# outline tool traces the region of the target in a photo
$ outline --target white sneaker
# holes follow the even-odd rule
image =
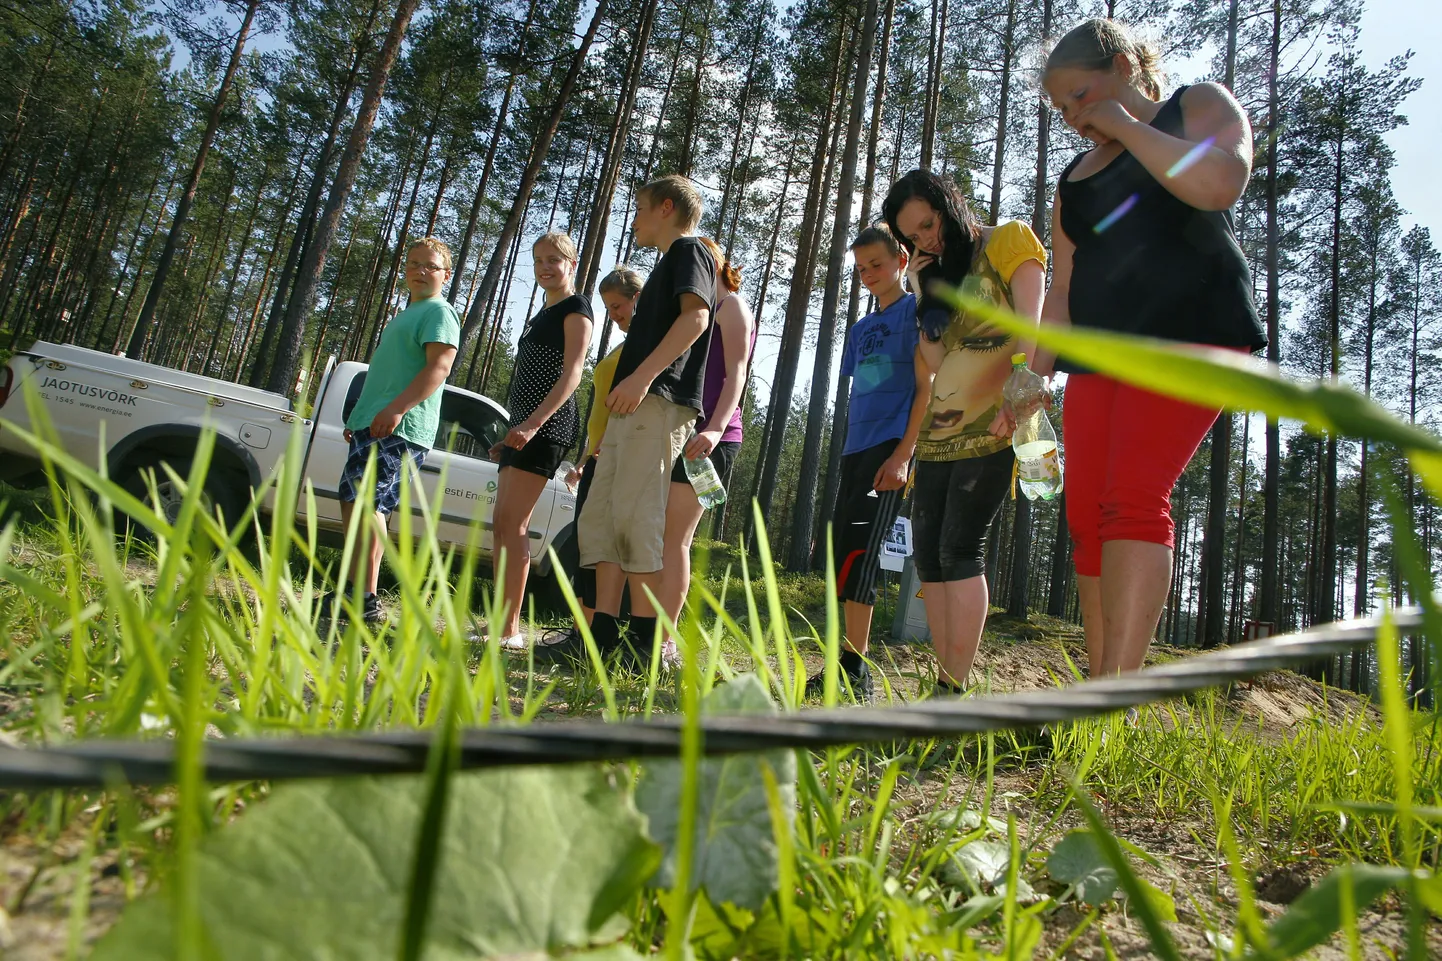
[[[529,645],[524,633],[518,633],[510,636],[500,638],[498,642],[500,646],[503,650],[514,651],[526,651]]]

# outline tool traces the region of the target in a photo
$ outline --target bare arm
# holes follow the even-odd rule
[[[710,318],[710,310],[698,295],[684,292],[681,296],[681,312],[659,344],[634,372],[613,388],[606,402],[612,413],[627,414],[634,412],[640,405],[655,378],[672,363],[704,333]]]
[[[905,485],[909,466],[929,407],[934,373],[924,360],[919,346],[914,357],[915,391],[904,435],[898,442],[895,450],[879,469],[873,483],[873,489],[877,491],[900,489]]]
[[[404,414],[428,398],[443,385],[449,374],[457,351],[456,346],[437,342],[426,343],[427,364],[401,393],[376,415],[370,427],[372,436],[379,439],[390,436],[399,424]]]
[[[1075,246],[1061,226],[1061,200],[1058,194],[1054,203],[1052,215],[1052,279],[1041,309],[1040,323],[1070,326],[1069,303],[1069,289],[1073,266]],[[1044,377],[1049,377],[1053,374],[1055,363],[1055,354],[1047,348],[1037,347],[1031,358],[1030,368],[1036,373]]]
[[[688,443],[684,456],[694,459],[710,455],[724,433],[741,401],[745,386],[752,333],[754,323],[749,311],[739,299],[732,297],[717,311],[716,322],[723,339],[724,353],[725,381],[717,400],[717,405],[704,429]]]
[[[559,409],[580,384],[585,358],[588,350],[592,324],[591,319],[580,313],[571,313],[564,318],[564,366],[562,375],[537,408],[525,421],[510,430],[499,446],[522,448]]]
[[[1250,176],[1252,149],[1251,129],[1245,113],[1230,92],[1218,84],[1206,83],[1191,86],[1181,97],[1185,137],[1175,137],[1137,119],[1116,101],[1099,101],[1088,105],[1077,117],[1078,130],[1085,124],[1121,143],[1169,193],[1191,206],[1203,210],[1225,210],[1233,206],[1244,192]]]

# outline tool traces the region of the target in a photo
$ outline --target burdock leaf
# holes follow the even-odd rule
[[[655,869],[660,851],[643,835],[643,823],[628,793],[595,767],[509,769],[455,777],[425,940],[425,958],[443,961],[505,957],[631,959],[635,953],[612,944],[626,929],[617,914]],[[203,843],[199,856],[200,902],[209,956],[232,961],[344,961],[393,957],[399,939],[424,792],[421,779],[408,777],[308,783],[279,788],[271,798]],[[97,946],[92,959],[171,959],[174,955],[170,891],[138,900]]]
[[[1097,906],[1114,897],[1119,883],[1117,875],[1090,830],[1073,830],[1060,840],[1047,859],[1047,871],[1053,879],[1063,884],[1076,885],[1076,895],[1087,904]]]
[[[793,751],[781,750],[757,754],[702,760],[692,888],[704,887],[712,904],[728,903],[758,912],[779,883],[778,855],[761,767],[770,764],[780,790],[782,807],[788,814],[796,809],[796,759]],[[650,885],[669,888],[674,882],[674,852],[680,806],[681,769],[677,761],[648,762],[636,789],[637,806],[649,819],[648,833],[666,852]],[[775,714],[778,710],[756,675],[744,675],[713,689],[701,705],[707,716],[734,714]]]

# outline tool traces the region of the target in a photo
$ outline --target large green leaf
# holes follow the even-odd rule
[[[1284,377],[1280,371],[1237,351],[1181,345],[1174,342],[1135,337],[1100,330],[1050,324],[1035,325],[996,305],[952,292],[946,295],[955,305],[1019,336],[1033,336],[1042,346],[1098,372],[1156,392],[1206,406],[1264,413],[1271,417],[1299,420],[1314,430],[1393,443],[1405,451],[1434,494],[1442,497],[1442,440],[1433,433],[1404,422],[1363,395],[1340,384],[1324,381],[1301,382]]]
[[[576,957],[626,959],[636,955],[614,944],[594,956],[587,949],[621,937],[627,924],[617,913],[655,869],[660,852],[647,838],[629,793],[596,768],[570,767],[507,770],[455,777],[426,936],[424,956],[433,961],[511,957]],[[212,957],[245,961],[310,959],[344,961],[396,956],[424,793],[420,778],[346,780],[280,787],[270,799],[203,843],[199,856],[201,912]],[[173,958],[170,891],[135,902],[96,949],[94,961]]]
[[[782,808],[790,816],[796,806],[796,760],[793,751],[782,750],[702,761],[692,889],[704,888],[713,904],[728,903],[757,912],[777,888],[779,879],[778,854],[762,771],[765,764],[772,768],[779,788]],[[681,768],[677,761],[648,762],[636,789],[637,804],[649,820],[648,835],[661,844],[666,854],[651,884],[669,888],[674,882],[674,863],[681,791]],[[759,678],[749,673],[713,689],[702,703],[703,714],[776,714],[777,709]]]
[[[1404,883],[1408,875],[1404,868],[1356,863],[1337,867],[1292,902],[1284,914],[1268,927],[1268,935],[1272,946],[1283,958],[1295,957],[1325,941],[1343,925],[1343,888],[1348,885],[1352,888],[1351,901],[1354,911],[1360,913],[1378,897],[1390,889]]]
[[[1119,884],[1118,875],[1090,830],[1073,830],[1059,841],[1047,859],[1047,871],[1053,879],[1063,884],[1074,885],[1077,896],[1086,903],[1097,907],[1114,896]]]

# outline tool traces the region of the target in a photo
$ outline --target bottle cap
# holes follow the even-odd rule
[[[1011,356],[1011,363],[1014,365],[1023,365],[1026,363],[1027,357],[1025,353],[1018,352]]]

